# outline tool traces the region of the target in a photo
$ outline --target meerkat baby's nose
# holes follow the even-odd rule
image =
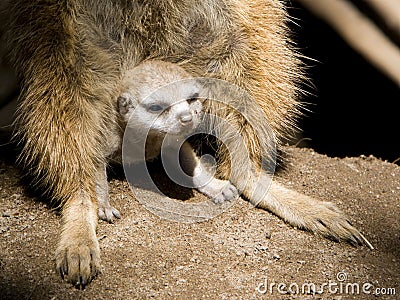
[[[187,125],[191,123],[193,119],[192,115],[189,113],[185,114],[184,114],[180,116],[180,121],[182,125]]]

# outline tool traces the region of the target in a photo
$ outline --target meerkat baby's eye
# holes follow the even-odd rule
[[[161,105],[155,104],[153,104],[149,106],[148,109],[149,111],[154,112],[160,112],[164,109]]]
[[[189,104],[194,102],[198,100],[199,94],[200,93],[195,93],[191,95],[189,99],[187,99],[187,101]]]

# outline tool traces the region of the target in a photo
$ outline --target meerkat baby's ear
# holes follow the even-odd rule
[[[129,113],[129,111],[135,108],[135,100],[133,96],[129,93],[123,93],[118,97],[117,101],[118,105],[118,110],[121,115],[125,115]]]

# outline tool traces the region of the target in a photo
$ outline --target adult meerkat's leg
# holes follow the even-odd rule
[[[258,207],[266,209],[274,213],[293,226],[314,232],[339,242],[344,241],[354,245],[360,245],[365,244],[372,248],[372,246],[356,228],[352,226],[347,216],[333,203],[320,201],[308,196],[287,188],[275,181],[271,181],[268,175],[262,172],[260,180],[266,182],[271,182],[270,186],[261,184],[265,190],[261,190],[259,186],[250,186],[244,191],[244,195],[248,198],[251,203]]]
[[[77,7],[66,1],[14,1],[8,8],[9,19],[7,37],[8,48],[22,84],[21,101],[18,112],[16,137],[23,146],[20,158],[36,180],[40,184],[48,191],[52,199],[61,203],[62,209],[62,228],[60,240],[56,252],[56,266],[61,275],[74,284],[81,287],[88,283],[100,270],[100,250],[96,236],[97,214],[97,196],[95,182],[97,166],[105,164],[105,148],[106,135],[114,121],[110,103],[117,75],[110,56],[103,50],[87,41],[88,34],[83,34],[79,25]]]
[[[82,192],[69,198],[63,205],[62,218],[63,222],[61,236],[56,252],[56,266],[61,276],[73,284],[79,287],[85,286],[100,270],[100,251],[98,241],[96,236],[97,214],[97,203],[96,199],[82,191]]]
[[[305,229],[342,241],[347,241],[353,244],[368,243],[357,230],[350,224],[345,216],[332,203],[322,202],[288,189],[271,180],[271,175],[261,169],[260,158],[266,153],[266,159],[273,163],[273,139],[277,138],[277,144],[279,148],[279,140],[293,131],[296,117],[299,113],[297,99],[301,92],[298,86],[303,77],[300,60],[290,45],[289,31],[285,23],[288,18],[282,3],[274,0],[264,1],[245,1],[232,3],[231,12],[231,36],[226,38],[230,52],[225,52],[223,57],[215,56],[212,62],[212,76],[223,79],[244,89],[255,101],[254,103],[246,98],[239,98],[236,103],[223,95],[224,91],[217,92],[213,99],[226,99],[231,108],[228,108],[217,101],[208,101],[208,111],[232,126],[226,126],[220,122],[211,125],[225,145],[218,150],[220,166],[219,170],[222,177],[230,180],[253,204],[273,212],[294,226]],[[238,134],[242,136],[247,149],[239,149],[235,138]],[[273,135],[264,129],[269,126],[272,128]],[[246,118],[241,113],[240,108],[247,112]]]
[[[271,211],[293,226],[314,232],[337,241],[345,241],[354,245],[365,244],[372,248],[370,244],[357,229],[353,227],[348,219],[333,203],[320,201],[287,188],[273,180],[273,159],[274,155],[273,142],[273,135],[268,129],[267,121],[261,109],[257,110],[258,105],[254,102],[248,100],[247,105],[248,112],[256,121],[250,123],[238,112],[231,112],[237,116],[229,118],[231,122],[219,122],[220,118],[212,119],[211,125],[215,128],[216,135],[224,144],[224,151],[219,154],[222,160],[221,171],[222,177],[230,180],[253,205]],[[264,164],[261,160],[262,155],[265,159]],[[243,143],[238,143],[239,139],[243,139]],[[255,149],[263,149],[256,153]],[[252,111],[251,106],[255,107]],[[219,111],[223,110],[222,106]]]

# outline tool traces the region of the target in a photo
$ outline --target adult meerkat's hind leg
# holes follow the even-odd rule
[[[229,52],[225,52],[225,57],[214,56],[213,65],[213,76],[234,84],[245,90],[254,99],[249,99],[245,94],[240,92],[232,97],[224,89],[217,86],[215,94],[212,90],[210,99],[223,100],[227,101],[208,101],[207,106],[209,113],[218,117],[209,122],[210,132],[216,132],[217,136],[226,146],[219,147],[217,153],[221,178],[228,179],[255,205],[271,211],[294,226],[312,231],[337,240],[349,242],[353,244],[368,243],[355,227],[350,225],[347,219],[334,204],[319,201],[286,188],[271,179],[274,158],[274,141],[288,136],[293,130],[296,118],[300,113],[297,99],[301,91],[299,87],[304,78],[301,61],[290,45],[289,30],[286,24],[288,18],[282,1],[271,0],[263,1],[235,1],[231,14],[232,34],[227,41],[236,38],[235,43],[229,43]],[[239,147],[237,136],[242,136],[244,147]],[[267,160],[263,167],[260,161],[260,156]],[[261,182],[259,176],[262,167],[268,171],[261,171]],[[272,130],[265,130],[269,125]],[[227,122],[221,122],[218,118]]]
[[[218,128],[218,136],[225,144],[230,156],[231,166],[227,168],[225,160],[222,168],[229,171],[229,176],[226,172],[224,177],[229,179],[252,204],[272,212],[293,226],[319,234],[337,241],[346,241],[353,245],[365,244],[372,248],[372,246],[356,228],[352,226],[348,219],[333,203],[320,201],[287,188],[273,180],[274,148],[271,142],[272,136],[268,126],[262,126],[264,118],[261,111],[252,111],[251,113],[257,121],[250,125],[246,120],[242,119],[241,124],[241,131],[235,128],[236,123],[226,126],[222,124],[215,124]],[[233,138],[237,132],[241,132],[243,141],[242,146],[238,142],[238,138]],[[252,145],[264,150],[254,154]],[[260,161],[261,156],[267,156],[264,162]],[[226,160],[227,153],[223,153]],[[240,115],[235,118],[240,119]]]
[[[269,154],[269,158],[263,168],[256,155],[252,155],[251,151],[248,147],[256,141],[258,142],[258,147],[272,151],[269,133],[263,134],[264,128],[259,126],[257,130],[253,133],[254,128],[249,125],[244,125],[245,121],[240,125],[247,128],[241,130],[243,141],[243,148],[237,143],[238,139],[233,137],[237,131],[230,125],[228,129],[219,123],[219,136],[224,142],[230,157],[231,166],[227,167],[224,160],[223,163],[224,178],[228,178],[249,201],[256,206],[270,211],[280,217],[293,226],[320,234],[336,241],[346,241],[353,245],[358,245],[365,244],[372,248],[372,246],[356,228],[352,226],[348,219],[333,203],[320,201],[313,198],[289,189],[272,179],[274,170],[272,166],[274,153],[272,152],[263,154]],[[261,116],[256,120],[262,120]],[[227,155],[228,154],[224,153],[225,160]]]
[[[224,89],[217,85],[210,85],[213,98],[223,100],[218,102],[212,101],[208,104],[210,110],[216,114],[208,114],[208,124],[221,142],[225,145],[219,148],[219,153],[221,163],[220,167],[223,178],[229,179],[248,200],[254,205],[272,212],[293,226],[320,234],[336,241],[346,241],[353,245],[365,244],[372,248],[372,246],[356,228],[352,226],[348,219],[333,203],[320,201],[287,188],[272,179],[274,170],[275,156],[275,136],[267,121],[266,117],[256,102],[249,98],[243,90],[234,88]],[[221,117],[216,116],[217,112],[223,112],[229,109],[229,106],[237,108],[234,110],[230,109],[230,116]],[[245,101],[246,105],[241,105],[241,101]]]

